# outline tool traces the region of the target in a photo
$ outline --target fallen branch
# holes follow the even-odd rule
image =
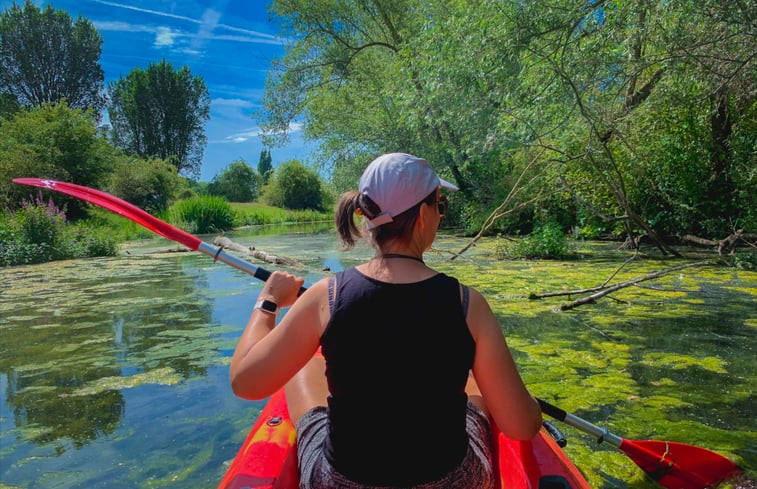
[[[213,244],[222,248],[252,256],[257,259],[268,263],[302,267],[305,265],[298,260],[292,258],[275,255],[250,247],[245,246],[234,242],[228,238],[223,236],[218,236],[213,239]]]
[[[549,297],[568,295],[581,295],[587,293],[599,291],[605,288],[610,281],[629,263],[638,257],[638,251],[628,259],[613,272],[601,285],[592,288],[555,292],[550,292],[537,294],[533,293],[529,294],[529,299],[539,299]]]
[[[747,240],[757,240],[757,233],[745,233],[743,229],[739,229],[727,237],[720,240],[712,240],[690,235],[684,235],[681,240],[700,245],[717,247],[719,255],[722,256],[727,253],[732,254],[735,250],[736,245],[739,241],[743,241],[748,246],[755,247],[754,243]]]
[[[638,283],[659,278],[672,272],[692,267],[712,265],[716,263],[708,260],[673,267],[629,280],[605,288],[600,291],[586,297],[576,300],[571,303],[560,306],[560,310],[569,310],[584,304],[596,302],[599,299],[615,291],[638,284]]]

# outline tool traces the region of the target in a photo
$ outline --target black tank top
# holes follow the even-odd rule
[[[458,280],[441,273],[420,282],[405,284],[386,283],[368,277],[353,268],[337,274],[330,319],[321,339],[329,391],[329,432],[324,448],[327,459],[337,471],[353,481],[366,484],[405,487],[439,479],[457,466],[467,452],[465,384],[474,358],[475,344],[467,326]]]

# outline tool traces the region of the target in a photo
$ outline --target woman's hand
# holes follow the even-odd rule
[[[283,271],[274,271],[266,281],[264,286],[258,297],[258,300],[268,300],[274,302],[281,308],[290,306],[297,300],[300,289],[304,283],[304,279]]]

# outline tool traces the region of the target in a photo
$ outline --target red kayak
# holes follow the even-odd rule
[[[298,477],[295,444],[295,431],[288,412],[285,396],[283,389],[270,398],[219,485],[219,489],[265,488],[272,489],[297,489]],[[492,422],[494,456],[498,461],[497,466],[500,489],[521,488],[547,488],[551,489],[590,488],[588,483],[547,432],[543,430],[532,441],[512,441],[496,429]]]

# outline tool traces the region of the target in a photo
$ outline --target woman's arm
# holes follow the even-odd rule
[[[469,309],[467,318],[470,329],[476,343],[476,351],[473,368],[473,373],[489,412],[499,428],[505,435],[513,439],[525,440],[530,439],[537,434],[541,426],[542,419],[539,405],[526,388],[515,364],[499,325],[485,298],[478,292],[471,288]]]
[[[267,397],[283,386],[313,355],[319,346],[324,305],[328,313],[328,301],[326,293],[326,279],[310,287],[298,300],[297,294],[304,280],[285,272],[277,271],[272,273],[258,297],[277,303],[279,308],[292,306],[276,327],[276,315],[255,308],[231,358],[230,379],[233,392],[238,396],[247,399],[261,399]]]

